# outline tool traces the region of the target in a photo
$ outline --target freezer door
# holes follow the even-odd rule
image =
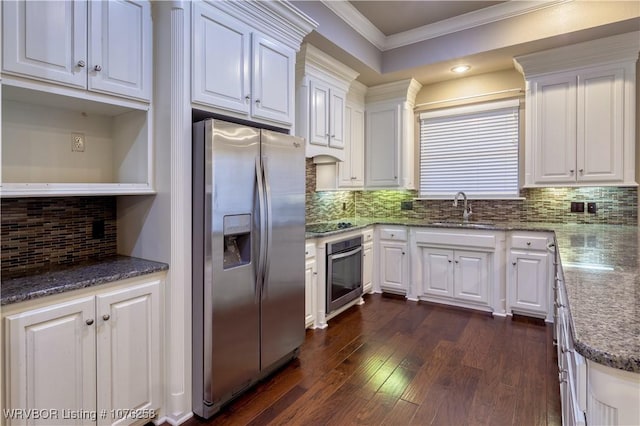
[[[204,176],[194,178],[194,209],[198,208],[195,198],[201,198],[204,212],[197,224],[194,216],[194,245],[199,238],[202,242],[202,255],[198,257],[194,246],[194,328],[198,327],[198,315],[202,315],[202,355],[197,354],[197,333],[194,331],[194,380],[203,380],[203,402],[206,407],[228,399],[249,385],[260,371],[259,322],[260,302],[256,279],[260,240],[260,211],[256,208],[258,197],[256,163],[259,158],[260,140],[259,130],[215,120],[207,120],[201,123],[204,127],[204,145],[199,153],[194,145],[194,175],[201,169]],[[197,300],[195,268],[202,268],[202,301]],[[198,372],[196,358],[202,356],[202,372]],[[194,402],[194,411],[205,418],[210,414],[197,412]],[[196,257],[202,258],[202,265],[195,264]],[[197,168],[196,161],[203,162]],[[200,161],[196,155],[203,155]]]
[[[268,217],[267,234],[267,252],[264,283],[261,296],[262,301],[261,316],[261,369],[266,369],[287,356],[303,343],[305,330],[304,310],[305,216],[305,171],[304,140],[299,138],[262,129],[262,161],[264,170]]]

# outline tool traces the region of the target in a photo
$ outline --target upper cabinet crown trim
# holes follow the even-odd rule
[[[206,1],[210,4],[259,31],[263,32],[297,52],[304,37],[319,26],[316,22],[286,1]]]
[[[619,35],[571,45],[525,55],[514,58],[514,67],[528,79],[543,74],[592,66],[595,63],[602,64],[606,63],[636,61],[640,50],[640,32],[636,31]]]
[[[394,99],[400,99],[405,100],[410,103],[412,107],[415,103],[415,99],[422,86],[419,82],[412,78],[408,79],[379,85],[367,88],[366,101],[368,103],[393,100]]]
[[[303,75],[309,72],[313,73],[315,71],[321,77],[328,77],[332,78],[332,83],[342,88],[345,92],[349,90],[349,85],[356,79],[359,74],[358,72],[343,64],[314,46],[308,43],[304,43],[301,47],[298,55],[296,67],[298,75]]]

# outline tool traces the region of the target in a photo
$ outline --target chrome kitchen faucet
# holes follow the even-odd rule
[[[460,191],[455,195],[453,204],[456,208],[458,204],[458,200],[459,196],[462,196],[464,200],[463,221],[463,222],[467,222],[469,221],[469,217],[473,214],[470,203],[468,206],[467,200],[468,201],[467,197],[465,193],[461,191]]]

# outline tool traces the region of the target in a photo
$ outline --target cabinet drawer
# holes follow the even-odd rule
[[[546,237],[538,236],[519,235],[515,235],[511,237],[511,247],[514,248],[545,251],[547,250],[548,239]]]
[[[388,240],[407,241],[407,233],[406,229],[394,228],[380,228],[380,240]]]
[[[373,231],[372,229],[368,229],[363,231],[362,236],[363,240],[363,244],[368,242],[372,242],[373,240]]]
[[[311,242],[307,242],[305,245],[305,258],[307,259],[312,258],[316,256],[316,248],[315,243]]]

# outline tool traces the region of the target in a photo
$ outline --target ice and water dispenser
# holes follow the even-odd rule
[[[224,216],[223,223],[223,237],[224,245],[223,268],[227,269],[249,264],[251,260],[251,214],[240,214],[238,215],[230,215]]]

